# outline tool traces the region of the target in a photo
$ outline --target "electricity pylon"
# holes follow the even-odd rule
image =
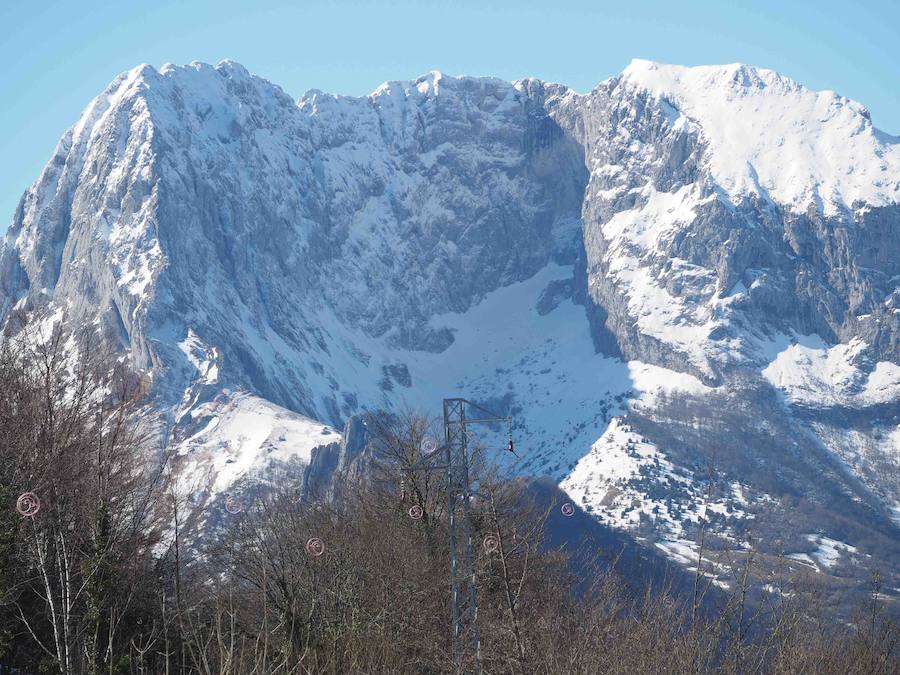
[[[466,672],[466,665],[471,662],[475,675],[481,674],[481,646],[477,620],[478,613],[475,560],[470,513],[471,501],[473,494],[469,470],[470,460],[467,426],[471,424],[506,422],[509,426],[510,437],[508,450],[514,452],[511,433],[512,418],[497,416],[478,405],[461,398],[451,398],[443,400],[443,412],[445,439],[443,450],[444,466],[429,465],[428,458],[415,464],[412,468],[445,469],[448,509],[449,548],[451,569],[452,641],[452,654],[455,672],[459,674]],[[467,418],[466,411],[468,406],[491,416],[482,418]]]

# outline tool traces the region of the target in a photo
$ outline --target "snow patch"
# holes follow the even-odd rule
[[[192,329],[188,329],[188,336],[182,341],[177,343],[179,348],[185,355],[197,372],[196,382],[204,384],[214,384],[218,382],[218,350],[214,347],[207,346],[195,333]]]
[[[817,545],[816,551],[812,553],[812,557],[818,562],[820,566],[827,568],[833,567],[840,559],[844,554],[852,554],[857,552],[857,548],[846,543],[821,535],[808,535],[808,539],[813,543]]]
[[[774,386],[783,391],[792,403],[815,406],[832,405],[863,406],[888,402],[900,398],[900,366],[890,362],[878,362],[873,366],[866,355],[867,343],[855,338],[848,343],[829,346],[817,335],[795,336],[791,341],[784,337],[770,344],[770,354],[774,352],[774,357],[762,371],[763,376]]]
[[[259,479],[289,463],[296,462],[308,465],[314,447],[340,442],[342,436],[330,427],[287,410],[246,392],[226,392],[214,400],[197,405],[189,414],[198,428],[187,425],[190,435],[183,439],[173,439],[173,446],[180,473],[191,486],[191,493],[200,493],[210,500],[223,493],[241,480],[249,478]]]

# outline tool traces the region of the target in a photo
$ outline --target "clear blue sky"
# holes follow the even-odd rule
[[[82,109],[115,75],[140,63],[186,63],[197,60],[215,63],[228,57],[276,83],[296,98],[309,88],[354,95],[368,94],[386,79],[407,79],[437,68],[449,74],[492,75],[511,80],[529,75],[565,83],[583,92],[622,69],[634,57],[688,65],[741,62],[772,68],[815,89],[832,89],[866,104],[876,125],[890,134],[900,134],[900,2],[894,0],[847,2],[792,0],[737,2],[726,0],[591,0],[529,0],[328,2],[245,0],[236,1],[0,0],[0,234],[7,228],[21,193],[38,175],[64,130],[76,121]]]

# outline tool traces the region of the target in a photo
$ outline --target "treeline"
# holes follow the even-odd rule
[[[77,361],[69,358],[73,346],[60,333],[46,341],[5,343],[0,357],[0,673],[452,673],[446,497],[443,475],[415,468],[434,426],[419,415],[374,416],[367,422],[371,443],[359,469],[337,486],[338,498],[329,502],[299,501],[296,486],[282,485],[255,499],[233,494],[220,515],[222,530],[198,542],[186,533],[191,503],[175,489],[174,468],[141,434],[141,381],[85,348]],[[750,607],[746,588],[737,583],[712,610],[699,608],[701,591],[680,598],[661,588],[636,592],[611,568],[585,552],[584,545],[553,550],[546,545],[549,512],[560,507],[531,499],[521,483],[497,478],[483,457],[472,465],[481,496],[472,508],[483,671],[487,673],[894,673],[900,668],[897,625],[884,615],[876,593],[852,625],[835,624],[814,593],[797,588]]]

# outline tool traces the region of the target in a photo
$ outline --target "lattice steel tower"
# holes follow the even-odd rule
[[[509,440],[506,450],[515,454],[512,438],[512,418],[498,416],[482,407],[463,398],[450,398],[443,401],[445,442],[438,452],[414,463],[409,470],[445,471],[448,510],[449,550],[451,566],[452,646],[453,670],[459,674],[469,671],[481,675],[481,647],[477,621],[478,617],[475,558],[470,513],[471,501],[475,494],[471,485],[469,440],[467,425],[502,422],[508,424]],[[488,415],[488,417],[469,418],[465,415],[468,406]],[[444,464],[435,464],[435,459],[442,457]]]
[[[470,513],[471,499],[473,495],[469,472],[470,460],[467,424],[505,422],[510,427],[510,438],[508,450],[514,452],[511,434],[511,418],[497,416],[483,408],[462,398],[450,398],[443,401],[445,440],[446,482],[448,505],[450,559],[451,564],[452,646],[454,666],[457,673],[465,672],[467,664],[471,664],[475,673],[481,675],[481,646],[478,625],[478,613],[475,560]],[[491,416],[486,418],[466,419],[467,405]]]

